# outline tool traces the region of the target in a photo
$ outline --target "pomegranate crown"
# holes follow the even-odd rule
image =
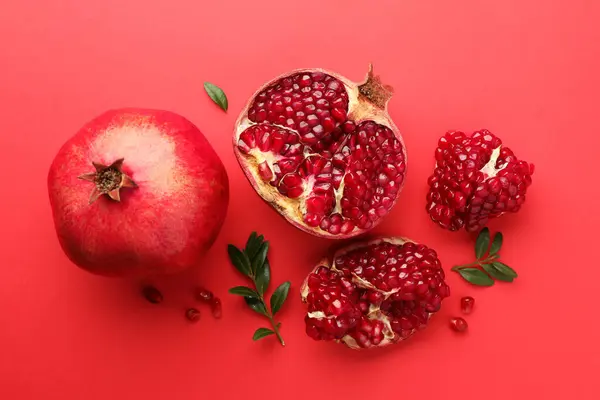
[[[136,188],[137,184],[121,170],[125,159],[121,158],[108,165],[92,162],[96,172],[86,173],[77,178],[94,183],[94,187],[89,198],[89,204],[94,203],[97,199],[103,195],[107,195],[111,199],[120,203],[120,188]]]
[[[373,74],[373,65],[369,63],[369,70],[367,74],[366,81],[358,86],[359,94],[380,109],[384,109],[393,95],[394,91],[392,86],[382,83],[381,78]]]

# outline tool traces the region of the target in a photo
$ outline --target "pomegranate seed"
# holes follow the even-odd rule
[[[142,289],[142,293],[146,300],[150,302],[150,303],[157,304],[161,303],[163,301],[163,297],[160,291],[154,287],[152,286],[146,286]]]
[[[465,319],[464,319],[460,317],[455,317],[457,318],[452,318],[450,321],[450,325],[453,330],[457,332],[464,332],[468,329],[468,325]]]
[[[222,308],[220,299],[216,298],[213,298],[210,303],[211,311],[214,318],[219,319],[222,317]]]
[[[193,308],[190,308],[186,310],[186,318],[191,322],[197,322],[200,318],[200,313],[197,309]]]
[[[196,296],[196,297],[199,301],[208,302],[212,300],[213,298],[213,293],[210,291],[202,287],[198,287],[195,292]]]
[[[461,300],[461,311],[465,314],[469,314],[472,312],[474,305],[474,298],[472,297],[466,296],[468,297],[462,297]]]

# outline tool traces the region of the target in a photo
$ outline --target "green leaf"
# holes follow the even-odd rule
[[[270,265],[268,259],[265,259],[263,265],[258,268],[256,272],[255,285],[258,292],[261,296],[264,294],[268,287],[270,282]]]
[[[515,270],[505,264],[501,262],[494,262],[492,263],[493,267],[505,275],[514,278],[518,277],[518,276]]]
[[[256,341],[268,336],[271,335],[275,334],[275,332],[273,330],[265,328],[258,328],[255,332],[253,336],[253,340]]]
[[[253,259],[260,248],[264,240],[264,236],[263,235],[257,236],[257,232],[252,232],[246,243],[245,251],[251,261]]]
[[[497,280],[507,282],[512,282],[513,278],[504,274],[498,270],[491,264],[482,264],[483,269],[492,277],[496,279]]]
[[[501,232],[497,232],[494,236],[491,246],[490,251],[490,255],[494,255],[498,253],[502,246],[503,240],[503,236]]]
[[[263,267],[269,248],[269,241],[264,241],[254,256],[250,258],[252,266],[253,275],[257,276],[258,269]]]
[[[204,82],[204,88],[209,96],[219,107],[225,111],[227,111],[228,107],[228,100],[225,94],[222,89],[215,85],[208,82]]]
[[[228,251],[229,257],[232,263],[237,270],[244,275],[250,277],[251,271],[251,265],[247,255],[235,246],[230,244],[228,247]]]
[[[250,247],[255,241],[257,237],[257,234],[254,230],[249,236],[246,243],[245,252],[246,250],[247,254]]]
[[[286,299],[291,285],[290,281],[286,281],[279,286],[273,293],[270,300],[271,310],[273,316],[279,311]]]
[[[482,286],[491,286],[494,284],[494,280],[491,278],[484,272],[476,268],[464,268],[457,271],[466,281],[475,285]]]
[[[482,229],[477,238],[475,246],[475,254],[477,259],[481,259],[486,253],[489,247],[490,241],[490,235],[488,227]]]
[[[251,297],[244,297],[244,298],[246,302],[253,310],[262,315],[268,317],[267,311],[265,306],[262,300]]]
[[[229,288],[229,293],[235,295],[249,297],[256,298],[260,298],[260,295],[254,290],[250,288],[242,286],[238,286],[230,289]]]

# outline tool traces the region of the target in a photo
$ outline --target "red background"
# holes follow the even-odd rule
[[[0,399],[126,399],[273,398],[400,398],[499,399],[538,396],[544,399],[600,399],[597,375],[600,365],[600,323],[596,306],[600,275],[597,256],[598,195],[596,167],[599,144],[598,101],[600,61],[599,4],[596,0],[558,1],[383,1],[331,0],[277,1],[91,1],[71,0],[51,1],[3,0],[0,15]],[[448,129],[474,130],[485,127],[498,134],[519,156],[536,164],[533,187],[521,212],[490,224],[505,233],[504,260],[521,274],[515,282],[482,289],[472,287],[449,272],[452,294],[427,330],[400,346],[383,351],[353,352],[333,343],[313,342],[303,332],[303,309],[298,296],[299,283],[330,243],[302,233],[286,223],[254,193],[235,162],[230,145],[233,122],[248,97],[263,82],[292,68],[320,66],[361,81],[371,60],[379,74],[397,90],[389,111],[404,135],[409,155],[408,181],[397,206],[375,233],[405,235],[436,248],[447,270],[454,264],[472,261],[472,239],[463,233],[450,234],[430,222],[424,210],[426,186],[437,138]],[[147,304],[132,283],[94,277],[72,266],[60,250],[53,229],[46,189],[47,168],[60,145],[88,119],[110,108],[123,106],[164,108],[187,116],[203,130],[228,167],[233,197],[224,229],[202,268],[160,283],[167,299],[161,307]],[[272,241],[273,284],[290,278],[293,290],[280,315],[288,346],[282,349],[275,340],[251,341],[252,332],[265,322],[225,290],[244,281],[226,260],[226,243],[242,244],[254,228]],[[205,310],[200,324],[188,325],[180,309],[191,303],[189,288],[200,281],[224,298],[224,319],[215,322]],[[476,298],[476,312],[468,317],[470,332],[461,337],[448,330],[447,319],[458,312],[459,297],[468,293]],[[202,91],[205,79],[222,87],[230,98],[230,112],[222,113]]]

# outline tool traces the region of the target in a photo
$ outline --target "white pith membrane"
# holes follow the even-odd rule
[[[234,152],[247,177],[261,197],[290,222],[304,231],[321,236],[338,239],[353,237],[376,226],[395,204],[404,184],[405,171],[407,159],[404,143],[395,125],[387,113],[387,100],[385,107],[379,108],[359,93],[359,86],[363,83],[355,83],[331,71],[316,68],[296,70],[281,76],[267,83],[257,90],[237,120],[233,138]],[[369,228],[361,228],[353,223],[353,228],[347,232],[331,233],[318,226],[312,227],[305,222],[304,216],[308,213],[307,200],[318,196],[314,191],[317,182],[313,174],[302,181],[302,194],[294,199],[279,192],[278,187],[271,184],[268,178],[261,176],[261,170],[268,176],[276,175],[281,171],[276,163],[290,157],[267,151],[262,151],[257,147],[251,149],[245,154],[239,150],[240,137],[248,128],[262,124],[251,121],[248,117],[248,112],[258,94],[285,78],[301,73],[311,73],[321,72],[338,80],[344,85],[348,98],[347,120],[355,122],[357,127],[365,121],[371,121],[391,130],[396,140],[400,143],[404,169],[396,174],[403,176],[384,214],[383,205],[376,209],[378,217]],[[302,160],[296,169],[283,175],[280,181],[300,170],[306,159],[310,157],[320,157],[328,162],[328,168],[333,169],[333,175],[341,180],[338,187],[332,181],[334,206],[325,216],[342,215],[342,199],[344,195],[346,175],[351,171],[349,166],[343,171],[333,163],[333,158],[328,158],[313,152],[301,140],[299,144],[304,147],[301,152]],[[274,127],[299,135],[297,131],[269,121],[268,125]],[[349,135],[345,142],[341,142],[336,153],[341,153],[346,143],[351,139]],[[394,177],[389,178],[393,186]]]
[[[407,336],[403,337],[392,329],[388,315],[380,309],[380,305],[387,300],[394,294],[402,290],[401,288],[395,288],[389,291],[385,291],[378,288],[368,281],[357,275],[353,271],[351,282],[359,289],[366,289],[383,294],[383,300],[377,305],[370,303],[368,311],[365,317],[369,320],[375,320],[383,322],[383,340],[378,344],[371,347],[384,347],[407,339],[420,329],[414,327]],[[322,267],[326,267],[332,272],[341,276],[344,273],[336,267],[336,260],[341,256],[359,249],[372,247],[379,244],[386,243],[398,246],[402,246],[406,243],[417,243],[405,237],[387,237],[374,239],[366,242],[352,244],[336,252],[331,259],[327,258],[322,259],[306,278],[302,285],[300,290],[301,298],[304,303],[308,302],[307,298],[311,290],[308,283],[309,276]],[[341,342],[353,349],[363,349],[350,334],[347,334],[340,339],[335,341]],[[328,319],[337,319],[338,315],[328,315],[321,311],[306,312],[308,317],[319,320]],[[427,312],[427,320],[436,312]],[[338,300],[334,300],[333,305]]]

